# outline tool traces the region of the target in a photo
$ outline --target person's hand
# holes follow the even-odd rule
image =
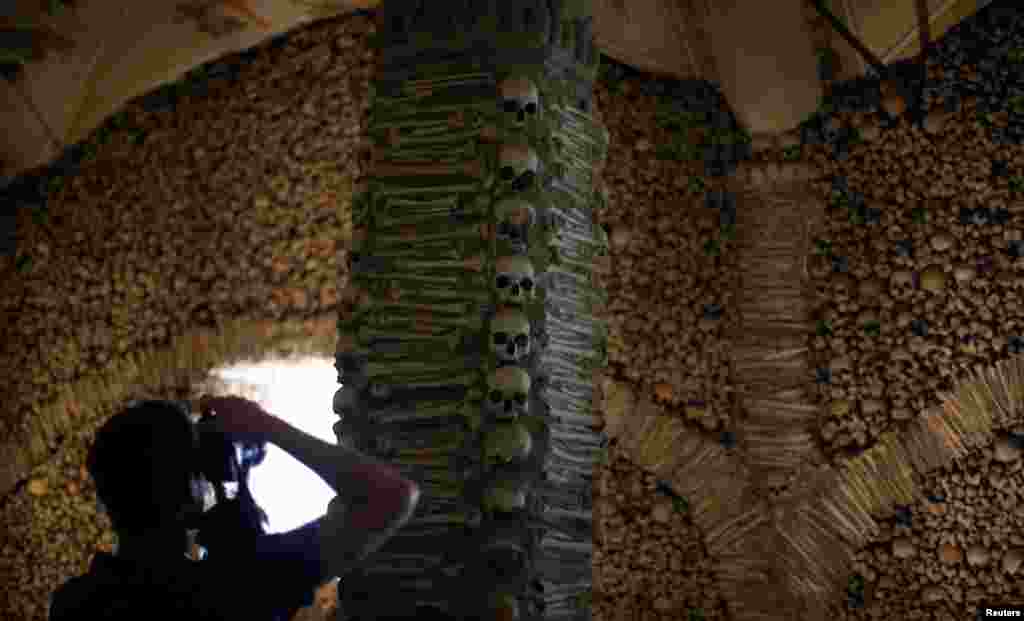
[[[203,415],[212,414],[212,420],[205,424],[217,431],[224,433],[234,440],[244,442],[260,442],[265,441],[272,430],[276,419],[255,402],[237,396],[215,397],[204,395],[199,402],[200,411]]]

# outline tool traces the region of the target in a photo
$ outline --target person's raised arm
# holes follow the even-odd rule
[[[329,444],[296,428],[277,417],[268,414],[266,439],[288,453],[315,472],[333,489],[346,504],[348,515],[346,522],[350,527],[358,529],[385,529],[407,520],[418,501],[419,489],[415,483],[403,477],[397,469],[362,453],[337,445]]]
[[[339,494],[331,502],[319,528],[321,552],[328,575],[342,577],[354,569],[356,565],[375,552],[410,520],[419,502],[420,491],[415,483],[405,478],[394,468],[356,451],[324,442],[297,429],[273,416],[268,431],[267,440],[278,446],[318,473]]]
[[[395,468],[364,454],[340,445],[332,445],[306,433],[267,412],[256,403],[239,397],[204,397],[200,402],[201,411],[213,413],[212,427],[239,439],[266,441],[276,445],[318,474],[338,495],[329,505],[326,518],[321,522],[320,536],[324,556],[334,576],[341,576],[382,545],[410,519],[419,503],[420,491],[416,483],[406,478]]]

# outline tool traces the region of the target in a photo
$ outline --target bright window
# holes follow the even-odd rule
[[[339,386],[333,359],[307,358],[255,363],[217,369],[212,373],[230,386],[239,386],[239,391],[230,393],[256,401],[269,412],[299,429],[333,445],[338,442],[332,428],[338,419],[332,408],[333,396]],[[335,492],[312,471],[275,445],[268,443],[266,459],[249,473],[250,489],[256,501],[266,512],[269,518],[268,533],[278,533],[294,529],[323,515]]]

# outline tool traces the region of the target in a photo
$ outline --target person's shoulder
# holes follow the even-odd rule
[[[129,597],[130,593],[118,597],[118,592],[123,591],[116,576],[113,572],[113,557],[105,554],[96,554],[86,573],[68,578],[51,593],[49,600],[49,621],[59,621],[66,619],[92,618],[90,611],[111,607],[111,602]]]
[[[224,577],[222,572],[209,575],[202,573],[203,563],[187,563],[160,577],[157,582],[152,582],[153,576],[145,576],[117,567],[116,562],[104,557],[93,563],[88,573],[70,578],[53,591],[49,599],[49,621],[79,621],[85,619],[93,620],[164,619],[226,620],[234,618],[230,614],[234,610],[222,610],[225,604],[219,600],[214,586]],[[163,603],[158,617],[151,614],[153,602],[162,599]],[[236,618],[256,618],[259,614],[241,616]]]
[[[59,585],[49,596],[47,620],[52,621],[59,621],[70,618],[67,613],[74,611],[79,615],[95,592],[95,586],[89,573],[69,578]]]

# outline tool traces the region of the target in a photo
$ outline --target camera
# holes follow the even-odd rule
[[[212,554],[230,554],[237,551],[244,551],[258,537],[265,534],[264,526],[268,523],[267,515],[255,502],[248,485],[250,470],[264,462],[267,442],[242,441],[203,424],[214,417],[204,413],[196,423],[186,406],[186,413],[195,428],[197,441],[192,459],[196,474],[201,476],[212,485],[215,501],[214,506],[196,516],[189,526],[198,531],[196,542]]]

